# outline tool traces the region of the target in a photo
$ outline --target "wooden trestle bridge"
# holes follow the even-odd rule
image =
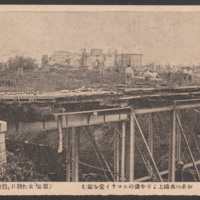
[[[83,164],[89,167],[94,167],[80,161],[79,158],[79,142],[80,134],[77,130],[78,127],[85,127],[94,148],[94,152],[100,165],[95,168],[103,172],[108,181],[158,181],[156,182],[168,181],[172,182],[177,181],[176,174],[181,173],[185,171],[189,172],[195,181],[200,181],[200,175],[198,166],[200,163],[200,149],[198,141],[198,117],[200,114],[200,86],[188,86],[180,87],[176,87],[141,88],[121,89],[114,91],[104,91],[72,93],[68,93],[64,94],[60,91],[54,92],[49,96],[42,98],[48,102],[52,100],[62,106],[70,107],[72,111],[67,110],[59,113],[52,113],[49,115],[54,115],[57,121],[57,125],[59,140],[58,152],[62,152],[65,147],[66,155],[66,181],[78,182],[80,179],[79,166]],[[113,126],[113,141],[114,146],[113,155],[113,162],[112,166],[107,160],[97,145],[88,126],[102,125],[108,123]],[[35,103],[38,101],[29,101],[30,95],[21,95],[16,99],[15,95],[10,95],[7,99],[5,95],[0,95],[1,102],[7,102],[14,103],[20,99],[28,99],[23,103]],[[147,173],[138,178],[135,172],[141,160],[145,168],[140,169]],[[90,103],[90,108],[73,111],[74,104],[81,106]],[[161,143],[164,137],[167,144],[163,144],[168,151],[164,153],[164,147],[157,144],[159,136]],[[160,163],[164,162],[162,156],[167,164],[164,170],[160,170]],[[32,95],[35,100],[40,99],[37,95]],[[178,164],[182,163],[181,169]],[[96,103],[94,108],[92,103]],[[67,141],[63,142],[64,138]]]
[[[77,130],[77,127],[85,127],[93,144],[96,155],[100,165],[99,169],[103,171],[106,177],[111,176],[106,180],[113,181],[158,181],[156,182],[168,181],[172,182],[177,181],[176,178],[177,171],[188,171],[193,177],[195,181],[200,181],[200,176],[198,166],[200,163],[200,153],[197,133],[195,133],[194,128],[198,123],[198,119],[200,104],[200,91],[198,87],[178,87],[180,88],[156,89],[130,89],[125,91],[123,96],[117,96],[111,99],[109,105],[116,105],[111,108],[90,110],[74,112],[55,113],[59,137],[59,144],[58,151],[63,152],[63,134],[67,134],[66,141],[66,181],[71,181],[75,182],[79,181],[79,165],[84,164],[79,159],[79,140],[80,134]],[[113,135],[114,143],[113,164],[111,167],[99,149],[88,127],[93,125],[104,124],[106,123],[113,124]],[[167,146],[168,150],[166,159],[168,167],[164,171],[159,170],[158,164],[158,158],[156,158],[156,151],[160,152],[159,156],[162,157],[162,147],[154,146],[155,142],[155,135],[164,135],[167,139]],[[146,167],[147,175],[140,177],[135,177],[135,166],[138,160],[136,160],[136,154],[139,154],[141,159]],[[183,161],[184,153],[187,152],[187,159]],[[187,120],[186,119],[186,114],[192,114]],[[142,118],[146,124],[140,122]],[[104,101],[108,104],[108,98]],[[190,124],[186,123],[191,120]],[[178,165],[182,163],[181,167]]]

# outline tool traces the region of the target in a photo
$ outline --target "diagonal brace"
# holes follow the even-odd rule
[[[193,158],[192,152],[189,145],[185,134],[181,123],[178,115],[176,113],[176,117],[181,130],[181,132],[185,141],[187,148],[189,152],[190,156],[192,160],[192,162],[196,171],[199,181],[200,179],[200,175],[197,167],[195,163],[194,156]]]
[[[134,113],[133,112],[133,116],[134,118],[136,123],[139,130],[140,135],[145,145],[145,149],[147,153],[150,158],[150,162],[152,166],[153,171],[157,181],[162,182],[163,182],[162,178],[157,167],[154,159],[147,143],[143,133],[140,126],[138,121]]]

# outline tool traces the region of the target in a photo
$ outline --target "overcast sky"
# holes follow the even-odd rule
[[[181,64],[200,64],[200,13],[162,12],[90,12],[0,12],[0,43],[1,47],[0,62],[7,61],[8,58],[16,54],[20,55],[29,56],[35,58],[40,62],[43,54],[51,55],[54,51],[65,50],[79,53],[81,48],[86,48],[88,51],[92,48],[103,48],[104,52],[110,49],[117,49],[119,53],[143,53],[143,64],[154,62],[158,64],[165,64],[169,63],[174,65]]]

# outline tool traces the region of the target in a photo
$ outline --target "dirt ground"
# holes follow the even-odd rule
[[[70,70],[60,71],[48,72],[43,76],[45,76],[54,81],[56,85],[56,90],[69,89],[75,89],[83,87],[88,88],[114,89],[117,87],[123,86],[126,87],[126,78],[125,74],[123,70],[120,71],[112,69],[108,69],[103,71],[99,70],[91,70],[82,69],[78,70]],[[192,82],[186,81],[188,82],[184,82],[183,79],[182,73],[178,72],[173,73],[170,78],[166,75],[168,74],[163,74],[159,75],[159,79],[162,79],[160,80],[151,80],[146,86],[145,80],[143,79],[137,79],[137,74],[139,73],[135,72],[135,78],[132,79],[130,88],[131,87],[138,87],[159,86],[186,85],[195,85],[199,83],[199,79],[195,78],[193,78]]]

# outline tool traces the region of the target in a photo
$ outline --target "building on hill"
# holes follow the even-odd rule
[[[113,53],[105,53],[104,56],[104,67],[107,68],[105,69],[110,68],[115,66],[116,55],[115,52],[111,52]]]
[[[101,49],[91,49],[91,56],[101,56],[103,52],[103,50]]]
[[[7,64],[5,63],[0,63],[0,70],[3,71],[7,70],[8,68]]]
[[[65,66],[69,66],[70,62],[70,60],[71,52],[65,51],[57,51],[55,52],[54,52],[52,56],[49,57],[49,65],[52,65],[57,64]]]
[[[72,55],[71,53],[70,60],[70,66],[76,68],[77,68],[81,67],[82,63],[82,55],[78,53],[73,53]]]
[[[142,56],[144,55],[140,54],[117,54],[116,57],[116,64],[117,66],[125,68],[126,67],[129,65],[132,67],[138,67],[142,65]]]
[[[54,68],[61,68],[57,66],[62,66],[63,70],[70,66],[74,68],[85,67],[86,67],[90,70],[95,69],[93,68],[99,69],[103,67],[104,69],[115,67],[124,68],[128,65],[130,65],[133,67],[137,67],[142,65],[142,54],[117,54],[117,50],[111,50],[106,53],[104,53],[102,49],[91,49],[90,53],[86,53],[86,49],[82,49],[80,53],[75,53],[71,54],[71,52],[65,51],[55,51],[53,55],[49,57],[48,64],[51,68],[54,66]]]
[[[102,49],[92,49],[90,53],[84,53],[83,58],[83,66],[89,67],[87,68],[90,70],[91,70],[95,67],[100,67],[104,61],[104,57],[102,53]]]

